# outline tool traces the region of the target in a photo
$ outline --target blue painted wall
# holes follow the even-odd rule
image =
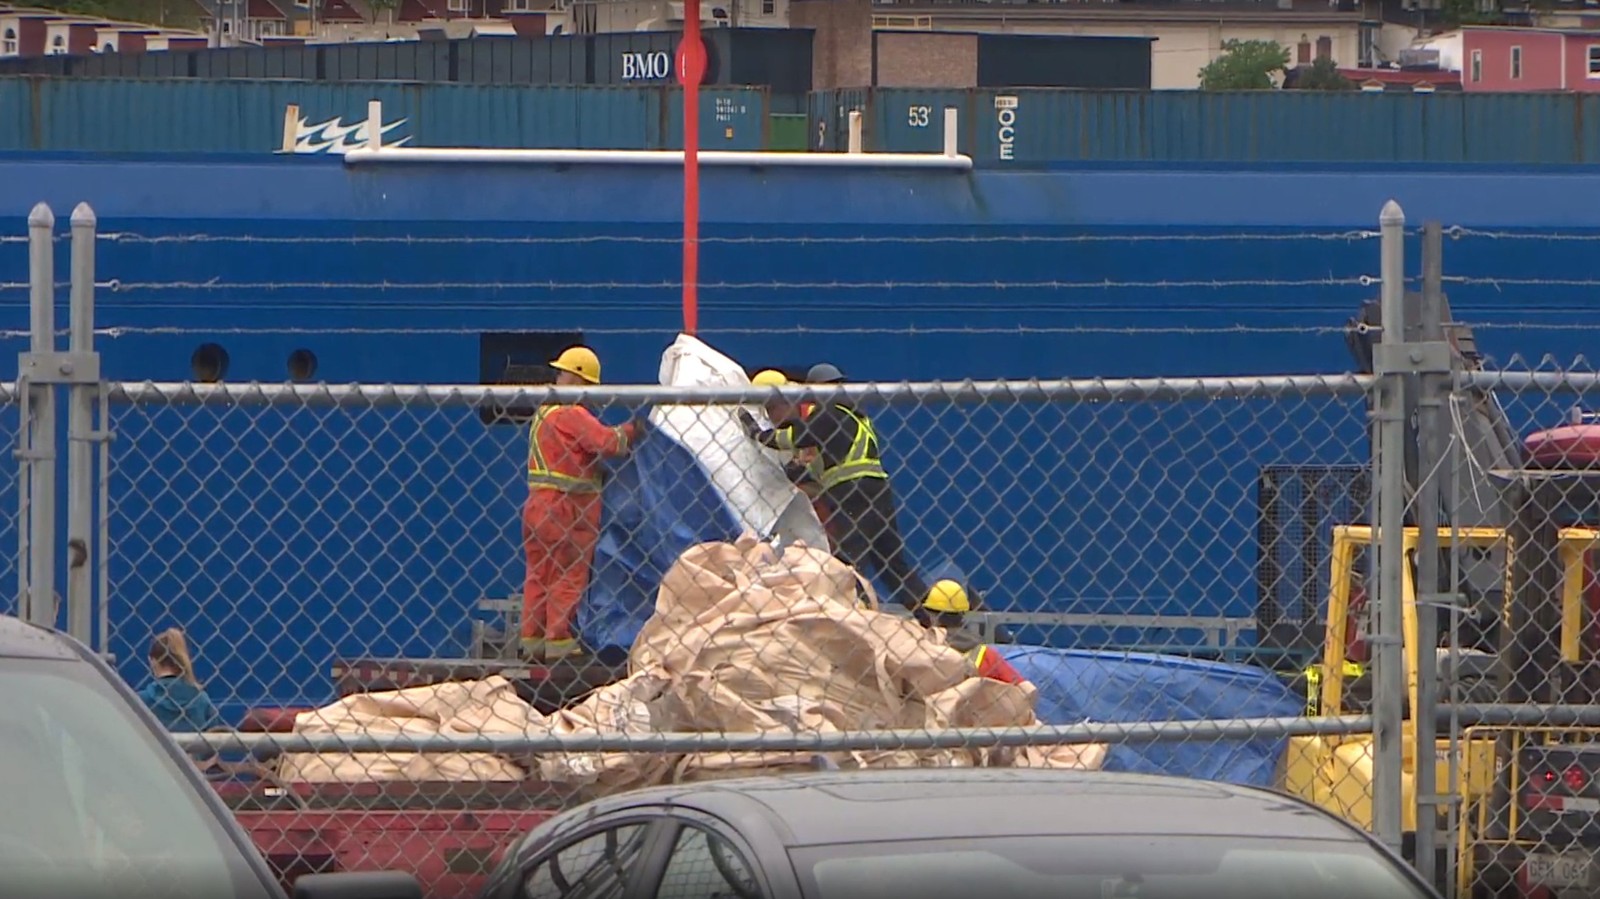
[[[1490,354],[1571,357],[1591,351],[1600,316],[1592,300],[1591,240],[1600,239],[1600,175],[1576,170],[1119,168],[1023,173],[705,171],[702,336],[751,366],[834,360],[860,380],[1344,372],[1350,365],[1338,328],[1375,289],[1377,210],[1397,197],[1415,222],[1434,217],[1456,228],[1444,260],[1452,281],[1451,302]],[[119,330],[100,344],[110,378],[182,380],[195,345],[217,341],[232,355],[230,380],[282,381],[290,350],[313,349],[326,381],[475,382],[480,330],[582,330],[603,355],[610,382],[654,382],[661,352],[677,332],[680,175],[669,169],[418,166],[354,169],[316,158],[5,158],[0,204],[0,330],[26,328],[24,215],[46,200],[62,215],[85,199],[101,214],[99,325]],[[225,697],[237,703],[321,700],[331,656],[459,654],[474,600],[513,593],[519,580],[520,429],[484,426],[471,412],[117,408],[111,573],[117,650],[135,678],[150,630],[174,621],[191,627]],[[1251,615],[1255,606],[1255,478],[1263,463],[1363,461],[1362,409],[1350,400],[883,410],[877,414],[913,550],[929,566],[950,560],[989,587],[992,605],[1025,609]],[[1519,426],[1561,414],[1555,405],[1518,410]],[[0,579],[15,535],[1,531]]]

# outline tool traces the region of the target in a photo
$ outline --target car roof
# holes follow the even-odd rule
[[[16,658],[46,660],[82,660],[72,645],[52,631],[30,624],[10,615],[0,615],[0,658]]]
[[[988,836],[1117,836],[1138,835],[1297,838],[1358,842],[1366,839],[1350,825],[1298,799],[1266,790],[1216,782],[1159,776],[1055,769],[941,769],[836,771],[731,779],[644,789],[599,800],[596,813],[650,805],[680,806],[714,815],[741,827],[777,824],[780,838],[790,846],[882,840],[917,840]]]

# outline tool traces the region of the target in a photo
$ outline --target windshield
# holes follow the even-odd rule
[[[891,883],[895,894],[926,899],[971,899],[975,896],[1046,897],[1053,899],[1206,899],[1213,896],[1231,899],[1351,899],[1424,899],[1429,895],[1375,850],[1361,843],[1219,837],[1070,837],[986,838],[805,847],[795,851],[796,867],[805,882],[807,899],[867,899],[883,895]]]
[[[0,659],[0,681],[6,697],[0,704],[0,790],[6,813],[0,816],[0,871],[4,871],[5,895],[29,896],[68,895],[84,897],[143,896],[256,899],[270,895],[210,808],[205,805],[158,739],[96,670],[79,662]]]

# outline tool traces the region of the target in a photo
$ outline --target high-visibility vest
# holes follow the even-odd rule
[[[539,430],[550,414],[563,407],[548,405],[539,407],[532,420],[529,432],[529,455],[527,469],[527,480],[530,488],[553,489],[568,493],[597,493],[601,491],[601,480],[597,477],[580,477],[551,470],[541,447]]]
[[[874,428],[867,418],[844,406],[837,406],[840,410],[854,420],[857,426],[856,434],[844,459],[832,466],[824,469],[817,475],[818,482],[824,490],[858,479],[887,479],[887,474],[879,456],[878,443]]]

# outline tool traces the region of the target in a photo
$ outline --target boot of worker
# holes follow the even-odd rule
[[[546,649],[546,640],[541,637],[522,637],[519,643],[520,657],[523,662],[537,662],[544,660]]]
[[[565,660],[576,661],[585,654],[583,649],[575,638],[567,638],[565,639],[551,639],[544,642],[543,653],[543,661],[550,662]]]

